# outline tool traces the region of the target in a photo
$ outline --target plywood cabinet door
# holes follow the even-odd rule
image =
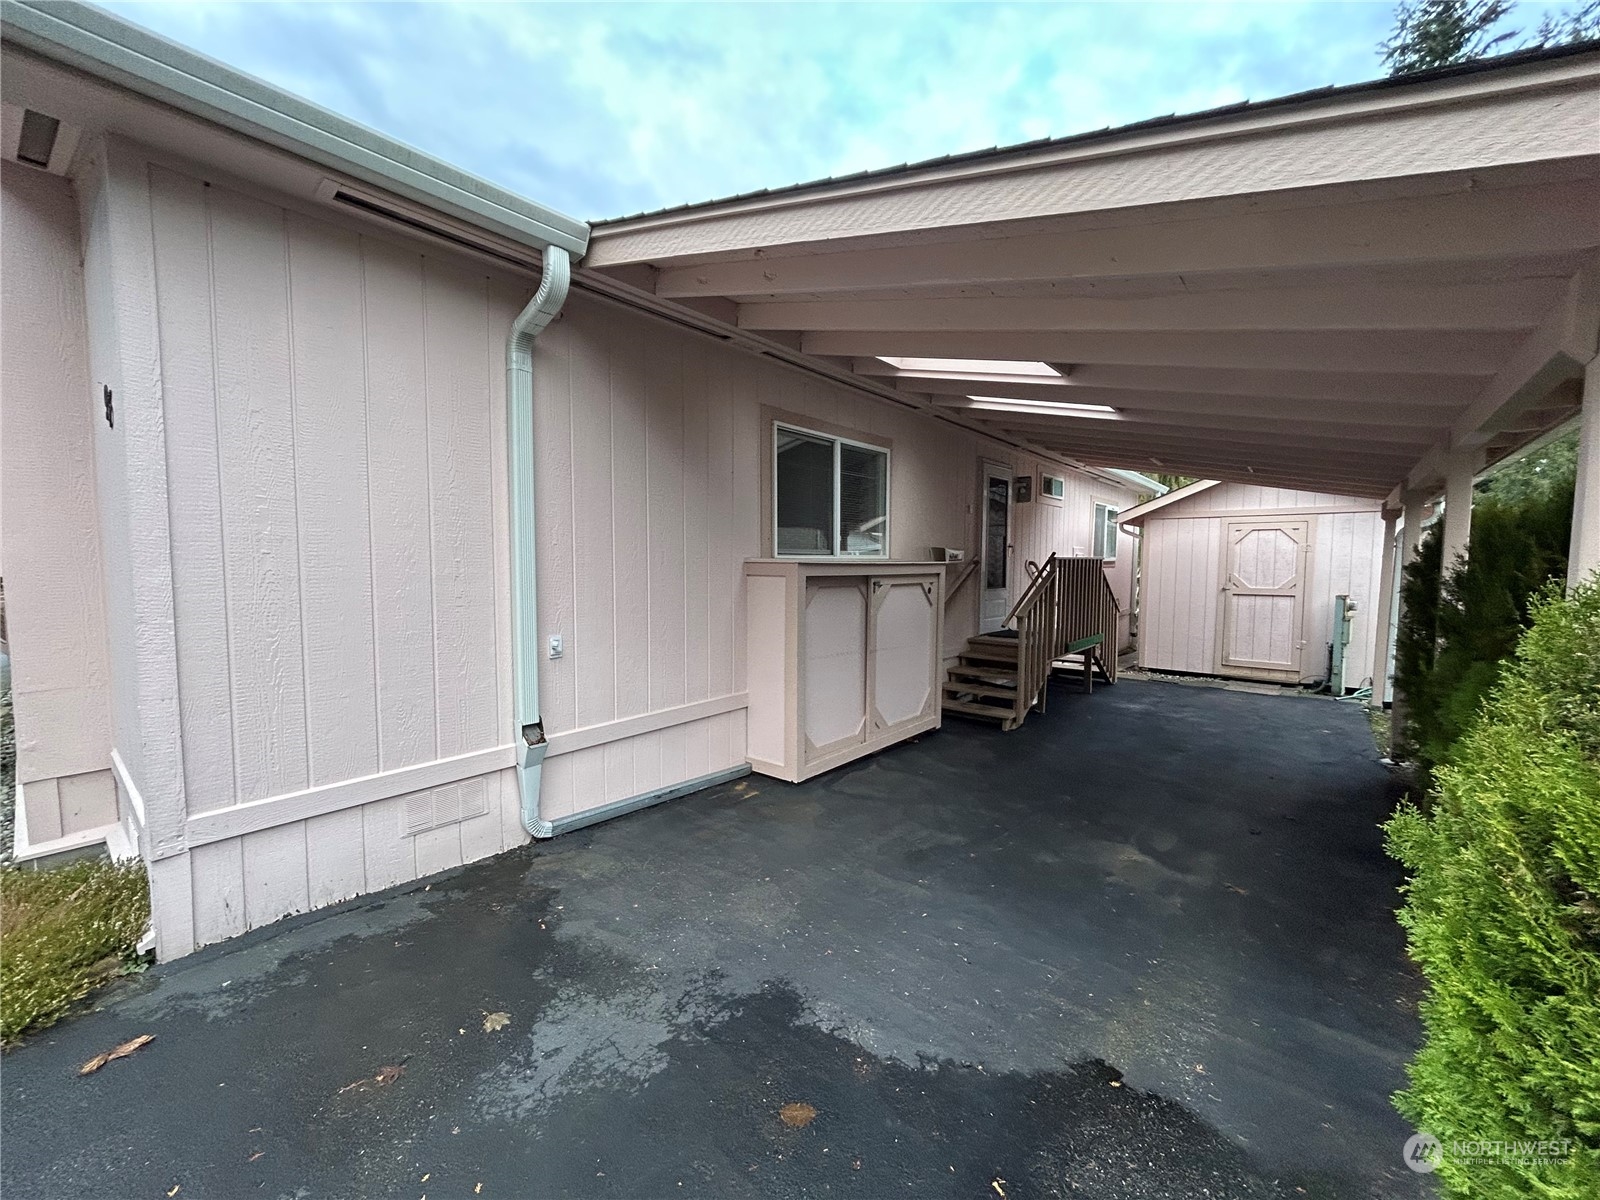
[[[933,577],[891,576],[871,580],[871,623],[868,636],[869,688],[873,736],[896,733],[900,728],[926,719],[937,703],[939,613],[937,607],[939,590]]]
[[[867,704],[869,581],[864,577],[820,578],[805,580],[800,657],[802,722],[806,759],[810,762],[864,741],[868,735]]]

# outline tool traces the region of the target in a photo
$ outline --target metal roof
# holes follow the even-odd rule
[[[910,174],[934,168],[1003,159],[1049,149],[1089,145],[1153,131],[1184,128],[1232,117],[1399,89],[1554,60],[1600,49],[1600,38],[1557,46],[1533,48],[1418,72],[1343,85],[1332,85],[1259,101],[1245,101],[1188,114],[1168,114],[1123,125],[1067,135],[953,153],[916,161],[675,205],[589,222],[597,230],[641,219],[709,209],[741,201],[788,195]]]

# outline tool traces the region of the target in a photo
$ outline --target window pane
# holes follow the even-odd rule
[[[776,553],[780,555],[830,555],[834,554],[833,529],[834,442],[778,427],[776,431]]]
[[[848,445],[840,445],[840,519],[843,554],[882,556],[886,551],[887,456],[884,452]]]
[[[1006,546],[1008,529],[1010,481],[1008,477],[991,477],[986,484],[984,556],[984,585],[987,590],[1007,587],[1007,563]]]

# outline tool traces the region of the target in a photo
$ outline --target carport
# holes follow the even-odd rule
[[[1079,462],[1382,499],[1390,538],[1403,518],[1405,559],[1414,551],[1424,506],[1445,495],[1447,554],[1466,550],[1473,478],[1486,467],[1581,418],[1583,451],[1571,560],[1574,580],[1600,565],[1600,369],[1594,368],[1600,312],[1600,51],[1580,45],[1027,145],[964,155],[626,218],[597,226],[579,283],[904,403],[1072,456]],[[1385,570],[1378,612],[1389,613],[1394,570]],[[1375,634],[1386,650],[1388,619]]]

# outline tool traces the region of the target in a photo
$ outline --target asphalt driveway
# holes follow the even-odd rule
[[[567,1196],[1392,1197],[1429,1194],[1400,1158],[1408,1128],[1388,1105],[1417,1039],[1417,983],[1393,920],[1398,871],[1383,855],[1376,825],[1397,798],[1357,706],[1128,680],[1087,697],[1061,686],[1046,715],[1009,734],[964,723],[794,787],[753,777],[402,890],[278,925],[123,983],[88,1012],[4,1057],[1,1191],[22,1197],[563,1197]],[[156,1040],[89,1077],[74,1074],[89,1057],[143,1032]]]

